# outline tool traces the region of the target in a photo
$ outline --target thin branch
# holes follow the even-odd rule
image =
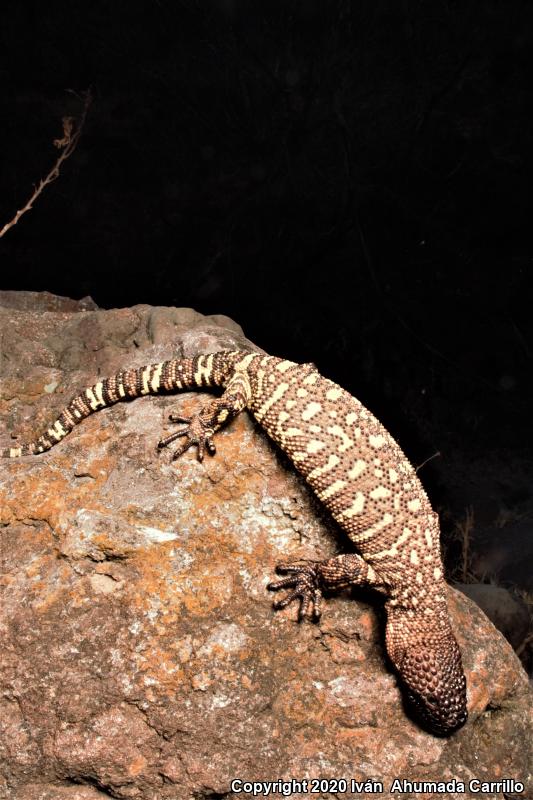
[[[439,457],[442,455],[440,451],[436,451],[435,453],[424,460],[421,464],[416,467],[415,472],[417,472],[429,462],[434,459],[434,458]]]
[[[76,148],[84,126],[89,109],[93,99],[91,91],[87,90],[80,95],[84,102],[82,114],[78,121],[73,117],[63,117],[62,121],[63,127],[63,137],[53,141],[55,147],[63,151],[48,174],[42,178],[28,201],[0,231],[0,239],[11,228],[15,226],[23,215],[32,209],[34,203],[41,194],[46,186],[50,184],[59,177],[61,165],[70,157]]]

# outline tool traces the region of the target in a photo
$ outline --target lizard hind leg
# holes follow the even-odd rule
[[[206,449],[213,456],[216,451],[216,447],[213,441],[214,429],[202,419],[201,413],[188,417],[184,417],[173,414],[169,415],[170,420],[177,423],[186,424],[186,427],[162,439],[158,443],[158,449],[162,449],[181,437],[186,437],[186,439],[179,448],[174,451],[172,455],[173,460],[177,459],[193,445],[198,446],[198,460],[202,462]]]
[[[216,449],[213,439],[215,433],[245,408],[247,403],[249,394],[246,390],[249,386],[246,376],[236,373],[229,382],[223,395],[210,401],[198,412],[189,417],[174,413],[168,415],[171,422],[185,425],[185,427],[160,440],[158,444],[158,449],[162,449],[181,437],[185,437],[185,441],[172,455],[173,460],[178,458],[192,446],[196,445],[198,449],[198,460],[202,461],[206,451],[211,455],[215,455]]]

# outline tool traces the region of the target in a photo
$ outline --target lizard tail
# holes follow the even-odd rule
[[[15,446],[0,449],[0,458],[14,458],[41,453],[50,449],[68,435],[72,429],[84,419],[96,411],[122,401],[136,398],[145,395],[176,391],[181,389],[209,387],[223,385],[228,371],[228,361],[224,353],[219,353],[162,362],[119,372],[112,376],[99,381],[79,394],[66,406],[52,425],[39,437],[29,442]]]

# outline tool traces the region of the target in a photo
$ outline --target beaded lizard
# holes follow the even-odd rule
[[[41,453],[61,441],[82,419],[101,408],[135,397],[183,389],[221,387],[225,390],[190,418],[171,414],[170,420],[186,425],[160,441],[158,447],[165,447],[180,437],[186,437],[172,458],[180,457],[192,444],[198,447],[198,459],[215,452],[214,433],[247,407],[272,440],[287,454],[317,496],[354,543],[358,553],[343,554],[320,562],[278,565],[277,571],[288,576],[268,585],[271,590],[288,589],[288,594],[273,605],[279,609],[299,599],[299,617],[319,617],[322,591],[353,585],[374,587],[386,595],[386,649],[406,691],[409,702],[424,725],[436,735],[448,735],[466,722],[466,683],[459,649],[451,628],[440,552],[438,519],[413,468],[392,436],[360,402],[332,381],[320,375],[315,366],[255,353],[225,351],[217,353],[167,361],[121,372],[98,382],[75,397],[43,435],[28,443],[0,450],[0,457],[16,457]]]

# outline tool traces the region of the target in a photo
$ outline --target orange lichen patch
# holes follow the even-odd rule
[[[491,697],[491,693],[490,689],[491,685],[489,672],[485,669],[478,669],[467,674],[468,700],[469,711],[472,712],[482,713],[485,709],[490,701]]]
[[[192,676],[191,681],[191,685],[194,691],[205,691],[213,684],[213,680],[208,673],[204,672],[200,672]]]
[[[231,575],[221,571],[216,567],[212,569],[198,565],[185,576],[178,577],[174,585],[170,586],[167,576],[160,574],[157,584],[157,591],[162,600],[168,599],[174,604],[181,604],[192,614],[204,615],[211,614],[216,609],[226,604],[230,599],[233,593],[233,579]]]
[[[323,693],[309,686],[309,682],[305,682],[305,692],[304,690],[304,681],[298,679],[285,683],[273,702],[273,707],[277,713],[289,719],[293,724],[306,725],[320,723],[325,725],[329,715],[323,704]]]
[[[32,614],[46,614],[51,608],[58,607],[73,606],[71,597],[77,597],[81,603],[86,596],[86,591],[83,585],[85,581],[74,575],[68,564],[59,564],[55,553],[40,553],[31,564],[23,571],[26,582],[24,592],[24,600],[31,605]],[[20,591],[18,580],[15,592]],[[17,595],[13,595],[12,602],[16,602]]]
[[[43,613],[47,612],[50,608],[54,607],[57,603],[65,601],[65,587],[61,586],[56,589],[52,589],[44,582],[40,582],[35,588],[40,590],[38,598],[33,600],[32,607],[36,612]]]
[[[49,369],[35,368],[35,372],[30,375],[26,375],[22,377],[6,377],[2,379],[0,393],[0,400],[5,401],[10,401],[16,399],[18,405],[34,402],[36,398],[48,397],[53,384],[58,385],[58,379],[61,374],[58,370]],[[38,414],[42,417],[45,413],[45,409]]]
[[[361,638],[367,641],[373,641],[378,635],[379,623],[375,612],[367,610],[361,612],[358,618],[358,631],[360,634]]]
[[[242,684],[245,689],[250,690],[252,689],[253,685],[252,681],[251,680],[248,675],[242,675],[240,679]]]
[[[111,535],[104,533],[99,533],[91,535],[91,542],[95,549],[107,557],[112,558],[123,558],[135,552],[135,548],[126,544],[122,541],[118,541]],[[83,538],[83,533],[80,534]]]
[[[147,759],[143,755],[139,754],[127,767],[127,771],[130,776],[135,777],[139,775],[145,769],[148,764]]]
[[[240,676],[234,671],[229,671],[223,668],[213,667],[210,662],[206,664],[200,658],[197,672],[192,671],[191,681],[191,685],[194,689],[204,691],[212,686],[215,688],[223,684],[227,687],[233,686],[236,687],[240,686]]]
[[[343,664],[358,663],[364,661],[366,657],[358,641],[353,639],[346,641],[333,635],[328,635],[325,640],[325,644],[330,653],[332,661],[337,664]]]
[[[8,523],[17,520],[34,519],[47,521],[57,533],[60,529],[59,520],[74,516],[79,509],[88,506],[96,507],[98,491],[107,478],[109,467],[109,459],[92,459],[87,467],[87,472],[95,478],[90,483],[72,480],[72,470],[67,457],[53,462],[42,463],[30,470],[21,462],[17,461],[12,479],[16,486],[8,487],[7,480],[0,491],[1,522]]]
[[[354,727],[349,728],[345,727],[339,728],[336,732],[336,741],[340,742],[353,742],[356,746],[360,742],[366,745],[369,738],[370,739],[375,738],[375,727],[365,725]]]
[[[26,567],[25,572],[26,577],[31,578],[35,577],[35,576],[40,574],[42,567],[40,561],[35,561]]]
[[[154,547],[140,549],[131,555],[130,563],[136,570],[139,577],[132,590],[132,604],[145,612],[152,608],[155,600],[159,606],[178,614],[182,606],[194,614],[211,614],[214,610],[227,603],[234,591],[234,564],[221,561],[219,555],[224,537],[220,530],[196,538],[191,536],[187,544],[187,563],[176,570],[175,542],[167,542]]]
[[[156,636],[148,636],[144,639],[146,646],[142,653],[135,653],[134,658],[138,672],[135,678],[136,683],[145,690],[151,687],[153,691],[167,696],[171,696],[188,684],[188,677],[183,667],[176,662],[176,655],[171,648],[162,647]]]
[[[143,651],[134,655],[138,671],[136,681],[144,691],[152,691],[154,700],[156,694],[163,695],[175,698],[176,693],[185,689],[190,685],[195,691],[204,691],[222,684],[242,688],[244,684],[241,668],[232,668],[227,661],[229,657],[235,657],[235,653],[228,654],[223,647],[206,651],[205,645],[199,647],[198,651],[184,668],[181,664],[180,649],[173,640],[166,648],[162,643],[164,637],[171,637],[178,622],[177,620],[163,630],[145,631],[143,641]]]
[[[270,477],[267,484],[266,490],[269,496],[273,498],[285,498],[294,492],[294,477],[283,473],[276,473]]]

